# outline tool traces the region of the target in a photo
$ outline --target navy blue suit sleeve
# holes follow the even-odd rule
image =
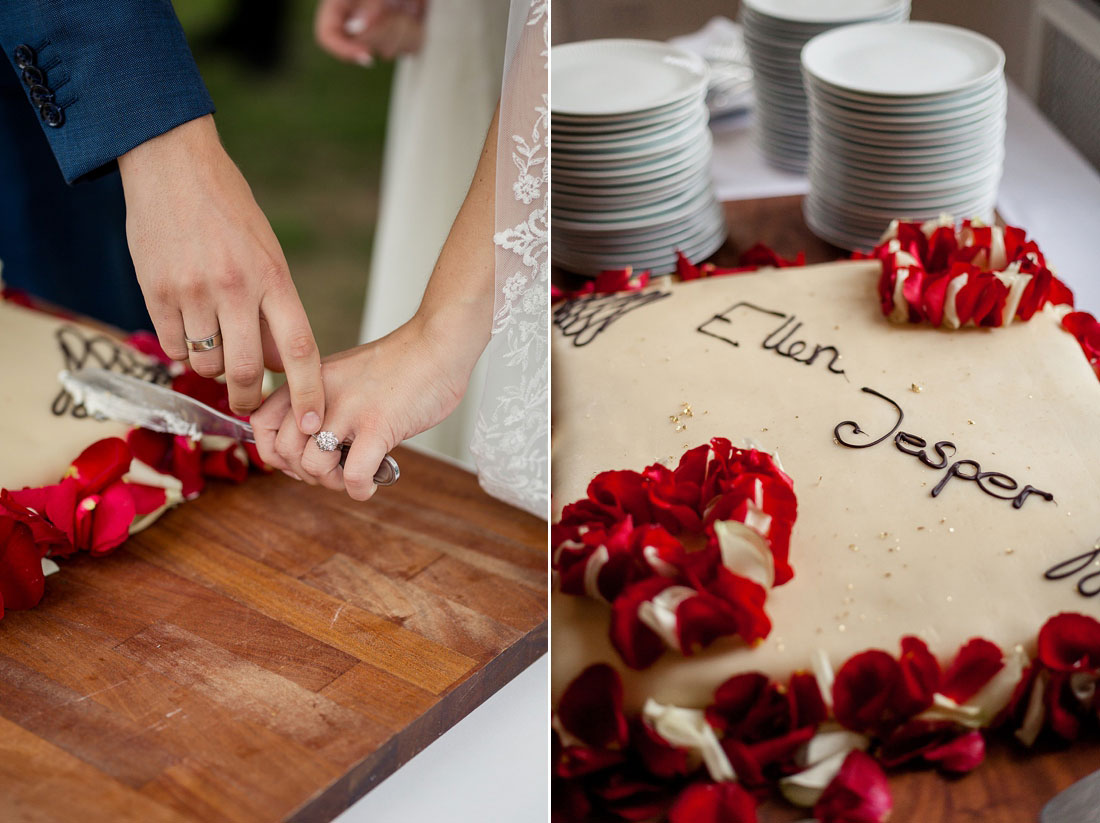
[[[29,103],[43,128],[66,181],[70,183],[114,169],[116,158],[138,145],[181,124],[212,112],[214,108],[169,0],[4,0],[0,2],[0,45],[20,80]]]

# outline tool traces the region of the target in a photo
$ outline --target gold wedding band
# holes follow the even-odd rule
[[[208,337],[196,339],[185,338],[187,349],[191,352],[205,352],[222,346],[222,336],[220,330]]]

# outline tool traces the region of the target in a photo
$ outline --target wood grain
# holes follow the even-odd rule
[[[0,623],[0,820],[5,821],[316,821],[329,820],[431,742],[546,651],[546,524],[484,495],[472,474],[408,450],[397,450],[403,480],[367,505],[278,476],[254,476],[242,487],[211,483],[201,497],[176,509],[107,558],[67,558],[36,610],[8,613]]]

